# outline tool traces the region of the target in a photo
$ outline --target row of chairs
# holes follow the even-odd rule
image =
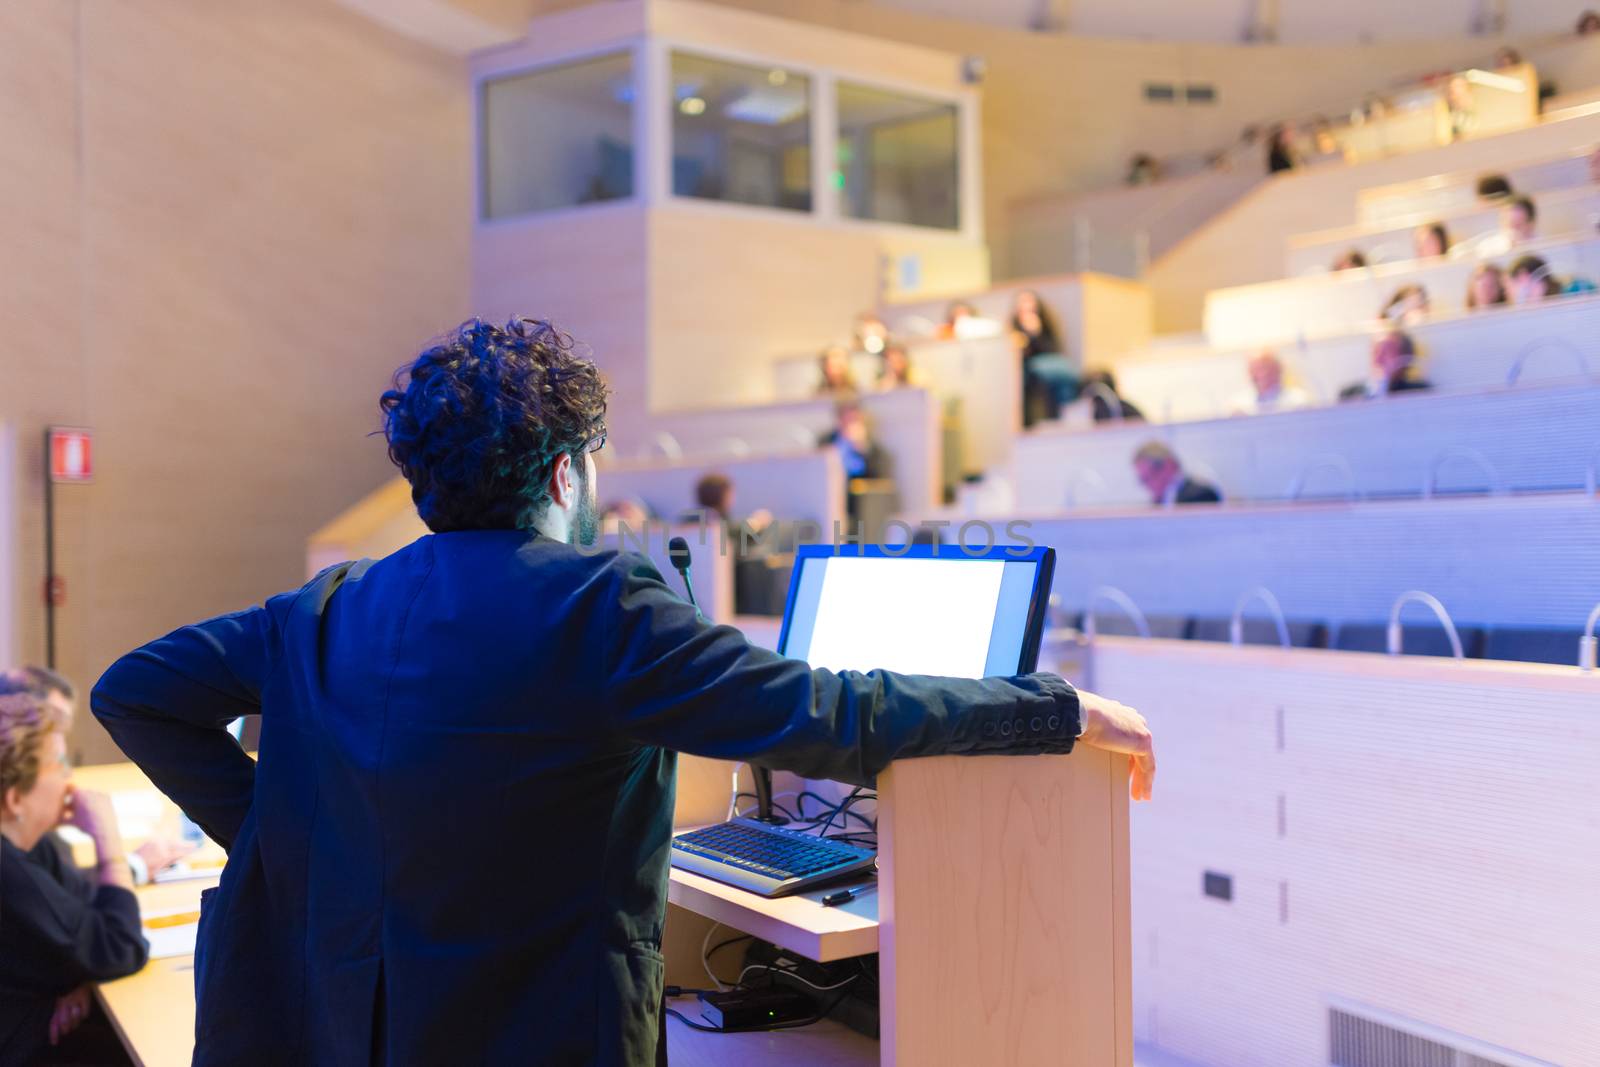
[[[1465,658],[1576,665],[1579,661],[1581,631],[1575,628],[1462,625],[1456,626]],[[1313,620],[1289,620],[1286,625],[1291,647],[1381,653],[1387,650],[1387,623],[1362,621],[1333,623]],[[1150,637],[1227,643],[1231,640],[1231,622],[1226,618],[1151,615],[1146,617]],[[1402,630],[1402,653],[1407,655],[1450,656],[1454,653],[1446,633],[1439,625],[1403,625]],[[1273,620],[1256,617],[1244,619],[1241,638],[1246,645],[1280,645],[1280,635]],[[1094,614],[1095,633],[1111,636],[1139,636],[1134,622],[1123,614]],[[1081,613],[1070,624],[1087,630],[1087,620]]]

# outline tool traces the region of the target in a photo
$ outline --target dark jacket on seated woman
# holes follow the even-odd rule
[[[149,949],[142,935],[138,904],[133,892],[117,886],[97,885],[72,866],[71,857],[47,836],[32,851],[24,852],[6,838],[0,838],[0,897],[4,910],[0,928],[0,1064],[29,1063],[45,1048],[55,1000],[86,982],[110,980],[131,974],[144,967]]]

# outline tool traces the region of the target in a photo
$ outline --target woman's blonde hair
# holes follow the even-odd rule
[[[15,787],[23,794],[30,792],[36,784],[40,768],[44,742],[52,732],[60,729],[61,723],[45,703],[29,692],[0,696],[0,798]]]

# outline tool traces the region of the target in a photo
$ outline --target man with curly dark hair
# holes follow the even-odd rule
[[[1077,740],[1129,754],[1133,794],[1147,796],[1154,767],[1148,730],[1135,711],[1075,689],[1053,674],[971,680],[817,670],[750,645],[737,629],[705,623],[643,556],[577,547],[593,531],[594,451],[605,443],[605,390],[596,369],[549,323],[518,319],[501,328],[473,320],[422,353],[381,400],[389,446],[432,533],[385,558],[338,565],[264,605],[181,629],[117,661],[94,688],[92,708],[126,753],[230,854],[221,884],[204,903],[196,954],[197,1064],[653,1064],[666,1050],[661,1036],[662,938],[677,751],[759,763],[817,777],[865,783],[894,759],[942,752],[1069,752]],[[251,761],[224,729],[235,716],[262,715],[259,762]],[[1052,724],[1025,739],[993,727],[1021,716]]]

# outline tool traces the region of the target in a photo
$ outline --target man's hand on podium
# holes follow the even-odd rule
[[[1079,690],[1082,730],[1079,736],[1080,743],[1111,752],[1129,754],[1130,795],[1135,800],[1148,800],[1151,796],[1156,768],[1152,736],[1144,717],[1135,710],[1118,702],[1095,694]]]

